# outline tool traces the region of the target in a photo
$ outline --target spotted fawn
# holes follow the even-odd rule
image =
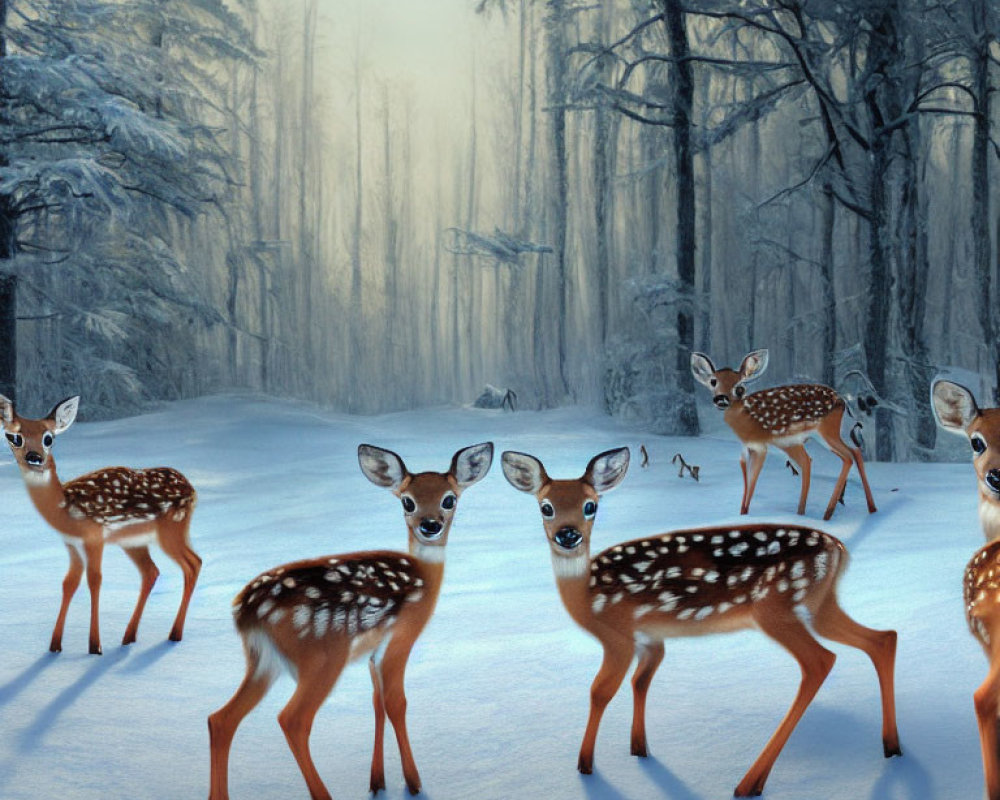
[[[578,770],[591,773],[598,727],[605,708],[617,691],[635,656],[639,659],[633,678],[634,710],[631,737],[631,754],[646,756],[645,705],[649,685],[664,656],[664,638],[728,632],[756,627],[787,649],[798,660],[803,676],[795,701],[760,755],[734,790],[739,797],[759,795],[781,749],[833,665],[836,656],[819,644],[797,613],[801,608],[811,613],[813,630],[822,636],[863,650],[874,663],[881,689],[885,757],[901,754],[895,718],[894,685],[895,631],[874,631],[855,622],[838,606],[835,587],[848,559],[843,543],[823,532],[804,526],[763,524],[676,531],[624,542],[590,557],[590,538],[601,495],[621,483],[630,462],[627,447],[595,455],[579,480],[551,479],[538,459],[524,453],[504,452],[501,459],[505,477],[518,490],[534,495],[538,501],[559,594],[572,619],[601,642],[605,658],[591,688],[590,713],[578,759]]]
[[[57,404],[46,418],[35,420],[17,416],[12,401],[0,395],[0,416],[6,438],[20,470],[29,495],[40,515],[61,535],[69,553],[70,565],[63,582],[62,602],[49,647],[53,653],[61,650],[64,625],[70,603],[85,570],[91,599],[89,653],[102,653],[99,631],[99,599],[104,545],[119,544],[141,572],[141,587],[138,600],[122,640],[123,646],[135,641],[145,603],[160,572],[149,554],[149,545],[155,543],[180,566],[185,579],[181,603],[168,638],[181,641],[186,613],[203,562],[190,546],[189,527],[197,493],[181,473],[166,467],[138,470],[121,467],[110,467],[88,473],[64,484],[58,478],[52,450],[56,435],[63,433],[75,420],[80,399],[74,396]]]
[[[971,392],[961,385],[941,379],[932,385],[932,404],[938,424],[947,431],[968,437],[973,451],[973,464],[977,476],[979,516],[987,543],[974,554],[964,570],[963,591],[966,617],[970,630],[982,647],[990,663],[987,677],[973,695],[978,724],[988,800],[1000,800],[1000,758],[997,729],[1000,706],[1000,408],[979,408]]]
[[[330,796],[313,763],[309,747],[309,735],[316,712],[332,690],[346,663],[370,653],[369,666],[374,689],[375,737],[369,785],[373,793],[385,788],[383,757],[384,722],[387,714],[395,730],[407,789],[415,795],[422,787],[406,731],[403,676],[410,651],[433,613],[442,583],[447,539],[461,492],[487,475],[493,456],[492,442],[467,447],[454,454],[449,471],[411,474],[396,453],[369,445],[358,447],[360,467],[370,481],[393,492],[401,500],[408,534],[409,553],[380,550],[329,556],[282,565],[259,575],[234,598],[235,624],[243,642],[247,663],[246,677],[228,703],[209,717],[211,757],[211,800],[228,799],[228,761],[232,739],[241,720],[259,703],[283,668],[295,678],[296,690],[277,718],[314,800],[325,800]]]
[[[817,433],[830,450],[842,459],[842,468],[823,517],[830,519],[844,491],[852,460],[857,466],[870,513],[876,511],[860,449],[846,445],[839,434],[846,405],[842,398],[831,388],[816,384],[787,385],[747,394],[747,383],[760,377],[768,364],[768,351],[761,349],[746,355],[738,371],[727,368],[717,369],[706,354],[692,353],[691,366],[695,378],[712,391],[714,404],[725,412],[724,419],[745,446],[740,461],[744,487],[740,513],[746,515],[770,444],[782,449],[801,470],[801,486],[798,513],[804,515],[810,483],[811,461],[803,443]]]

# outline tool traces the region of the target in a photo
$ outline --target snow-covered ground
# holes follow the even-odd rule
[[[55,445],[60,475],[65,479],[104,465],[173,466],[184,472],[200,493],[191,538],[205,561],[182,644],[165,641],[180,598],[181,571],[161,553],[153,551],[162,573],[144,615],[137,645],[118,646],[138,589],[138,573],[117,547],[106,551],[101,606],[104,656],[87,655],[87,591],[81,587],[71,608],[61,655],[46,652],[67,560],[63,544],[32,508],[10,455],[0,458],[0,495],[6,518],[0,582],[0,798],[171,800],[208,795],[207,715],[228,699],[244,673],[243,655],[230,618],[230,600],[246,581],[265,568],[295,559],[375,547],[405,548],[402,513],[395,498],[362,477],[355,454],[358,442],[370,442],[399,452],[411,470],[444,470],[456,448],[481,441],[536,454],[554,477],[577,477],[593,454],[611,446],[633,446],[633,467],[621,487],[605,496],[595,528],[593,548],[677,527],[735,522],[741,491],[737,441],[726,428],[694,440],[645,436],[586,409],[507,413],[451,408],[354,418],[303,405],[244,396],[222,396],[168,405],[154,413],[113,422],[74,425]],[[426,796],[432,800],[727,798],[795,696],[799,675],[794,659],[757,632],[671,640],[648,700],[649,759],[629,756],[630,692],[626,682],[600,726],[594,775],[578,775],[576,759],[601,648],[571,621],[558,600],[536,503],[506,484],[496,459],[490,475],[463,494],[450,538],[445,581],[437,611],[413,653],[407,675],[409,730]],[[986,673],[986,660],[965,627],[961,597],[961,570],[981,542],[970,463],[868,465],[879,513],[868,516],[855,472],[832,522],[819,521],[840,461],[818,446],[809,445],[815,460],[808,520],[844,540],[853,557],[839,592],[845,609],[865,625],[898,629],[897,704],[904,758],[883,759],[876,673],[863,654],[830,642],[839,661],[775,765],[764,795],[772,800],[968,800],[981,795],[981,768],[971,695]],[[311,745],[319,770],[335,798],[366,798],[373,731],[370,679],[364,662],[350,665],[315,722]],[[233,800],[308,796],[275,717],[292,690],[286,676],[238,729],[229,769]],[[798,483],[775,450],[762,473],[750,519],[795,521]],[[394,740],[387,728],[387,798],[406,797]],[[701,468],[701,480],[679,479],[669,460],[678,451]],[[651,467],[639,469],[636,447],[645,442]]]

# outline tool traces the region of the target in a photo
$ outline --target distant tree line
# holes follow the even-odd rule
[[[523,407],[593,402],[661,433],[698,433],[697,397],[687,363],[694,348],[725,364],[757,346],[770,348],[770,380],[815,379],[877,403],[864,431],[870,454],[881,459],[927,458],[935,445],[926,389],[939,365],[958,365],[978,374],[981,400],[990,403],[1000,380],[997,303],[1000,214],[995,204],[997,144],[992,106],[1000,54],[998,4],[989,0],[803,2],[795,0],[469,0],[475,35],[459,126],[434,119],[365,58],[366,33],[349,29],[361,4],[328,0],[0,0],[0,375],[0,393],[46,408],[56,395],[83,391],[90,415],[123,413],[147,402],[236,386],[316,400],[351,412],[375,412],[441,402],[471,402],[488,382],[515,390]],[[331,56],[324,30],[351,42],[337,75],[319,73]]]

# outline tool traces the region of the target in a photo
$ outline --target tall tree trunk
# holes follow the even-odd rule
[[[889,200],[885,185],[888,175],[890,157],[886,150],[886,142],[877,137],[872,146],[872,170],[869,193],[870,217],[868,221],[868,255],[869,269],[866,298],[864,340],[867,373],[876,391],[883,397],[888,396],[887,379],[888,342],[890,329],[892,278],[887,226],[889,221]],[[877,408],[875,412],[878,429],[875,452],[877,460],[890,461],[894,453],[892,416],[885,409]]]
[[[17,277],[10,264],[16,253],[16,215],[10,195],[0,194],[0,393],[16,403],[17,371],[17,313],[16,309]],[[9,124],[9,109],[7,105],[5,70],[0,63],[0,127]],[[7,0],[0,0],[0,60],[7,57],[6,25],[8,6]],[[0,166],[7,166],[9,162],[6,152],[0,151]]]
[[[566,15],[565,0],[548,0],[548,16],[546,21],[548,32],[548,97],[551,131],[554,178],[550,212],[553,228],[553,244],[556,273],[556,320],[558,391],[561,398],[571,394],[566,372],[567,352],[567,295],[568,287],[566,258],[568,205],[568,184],[566,134],[567,66],[565,36]]]
[[[703,175],[703,229],[700,264],[701,273],[700,294],[696,307],[700,309],[699,338],[700,344],[699,349],[704,352],[712,352],[712,239],[713,235],[712,224],[712,147],[706,146],[702,153]]]
[[[889,77],[895,75],[892,63],[901,57],[897,26],[898,8],[896,0],[888,0],[873,28],[867,56],[874,70],[879,70],[888,77],[868,89],[864,98],[870,129],[877,133],[871,138],[869,185],[869,265],[864,344],[868,375],[878,393],[884,398],[890,397],[888,365],[892,313],[894,304],[893,283],[892,198],[889,191],[893,168],[892,133],[880,133],[887,119],[896,119],[892,112],[899,104],[897,79]],[[876,408],[876,419],[878,426],[876,456],[878,460],[892,461],[896,453],[895,424],[892,414],[883,408]]]
[[[363,369],[362,344],[362,328],[364,320],[362,276],[363,204],[364,199],[363,184],[363,147],[364,143],[362,121],[362,71],[360,41],[360,32],[355,57],[355,203],[353,227],[351,243],[350,321],[350,354],[352,382],[356,387],[362,385],[366,376]],[[349,392],[348,409],[357,408],[356,392]]]
[[[311,206],[318,201],[310,190],[315,181],[312,140],[313,134],[313,108],[315,101],[314,79],[315,71],[315,44],[317,21],[317,0],[303,0],[302,60],[302,80],[299,117],[299,195],[298,199],[299,269],[301,276],[302,319],[300,344],[305,373],[310,376],[316,376],[316,350],[314,336],[316,322],[313,318],[313,301],[315,290],[316,255],[311,220]],[[306,387],[315,386],[315,379],[311,377]]]
[[[986,0],[971,0],[971,11],[974,41],[971,57],[973,91],[976,102],[971,159],[972,201],[971,221],[974,267],[976,282],[975,298],[982,339],[992,368],[994,385],[993,403],[1000,403],[1000,350],[998,350],[996,317],[993,300],[991,245],[989,227],[990,208],[989,165],[991,102],[992,94],[989,77],[991,39],[988,28]]]
[[[662,0],[671,53],[674,60],[673,115],[674,151],[677,188],[677,211],[676,256],[679,291],[681,295],[676,318],[678,340],[675,365],[676,382],[684,397],[678,419],[681,429],[677,432],[696,436],[700,430],[694,402],[694,382],[690,367],[690,357],[694,347],[694,324],[693,301],[695,294],[696,258],[696,203],[691,125],[694,93],[693,73],[689,56],[689,47],[684,8],[680,0]]]
[[[820,289],[822,308],[822,358],[821,373],[823,382],[832,387],[835,383],[835,364],[837,324],[837,306],[834,273],[834,245],[836,209],[832,186],[829,182],[825,182],[820,195]]]

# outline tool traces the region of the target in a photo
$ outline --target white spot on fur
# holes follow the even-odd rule
[[[275,605],[272,599],[266,599],[258,606],[257,613],[258,618],[262,619],[269,614]]]
[[[775,555],[780,552],[781,546],[779,542],[774,540],[768,544],[767,549],[767,553],[771,555]]]
[[[315,636],[319,638],[324,636],[328,630],[331,619],[331,611],[327,608],[320,608],[315,613],[313,617],[313,628]]]
[[[715,610],[714,606],[709,605],[701,608],[696,613],[694,618],[699,621],[704,619],[711,615]]]
[[[283,585],[288,588],[293,588],[296,586],[296,582],[292,577],[287,577],[282,580]]]
[[[824,552],[818,554],[815,558],[813,566],[816,579],[821,580],[827,574],[828,566],[828,554]]]
[[[593,613],[597,614],[601,612],[605,606],[607,600],[606,596],[602,594],[597,594],[592,601],[592,609]]]
[[[301,630],[305,628],[310,624],[312,616],[312,610],[310,606],[304,605],[299,605],[294,608],[292,616],[292,621],[295,628]]]

